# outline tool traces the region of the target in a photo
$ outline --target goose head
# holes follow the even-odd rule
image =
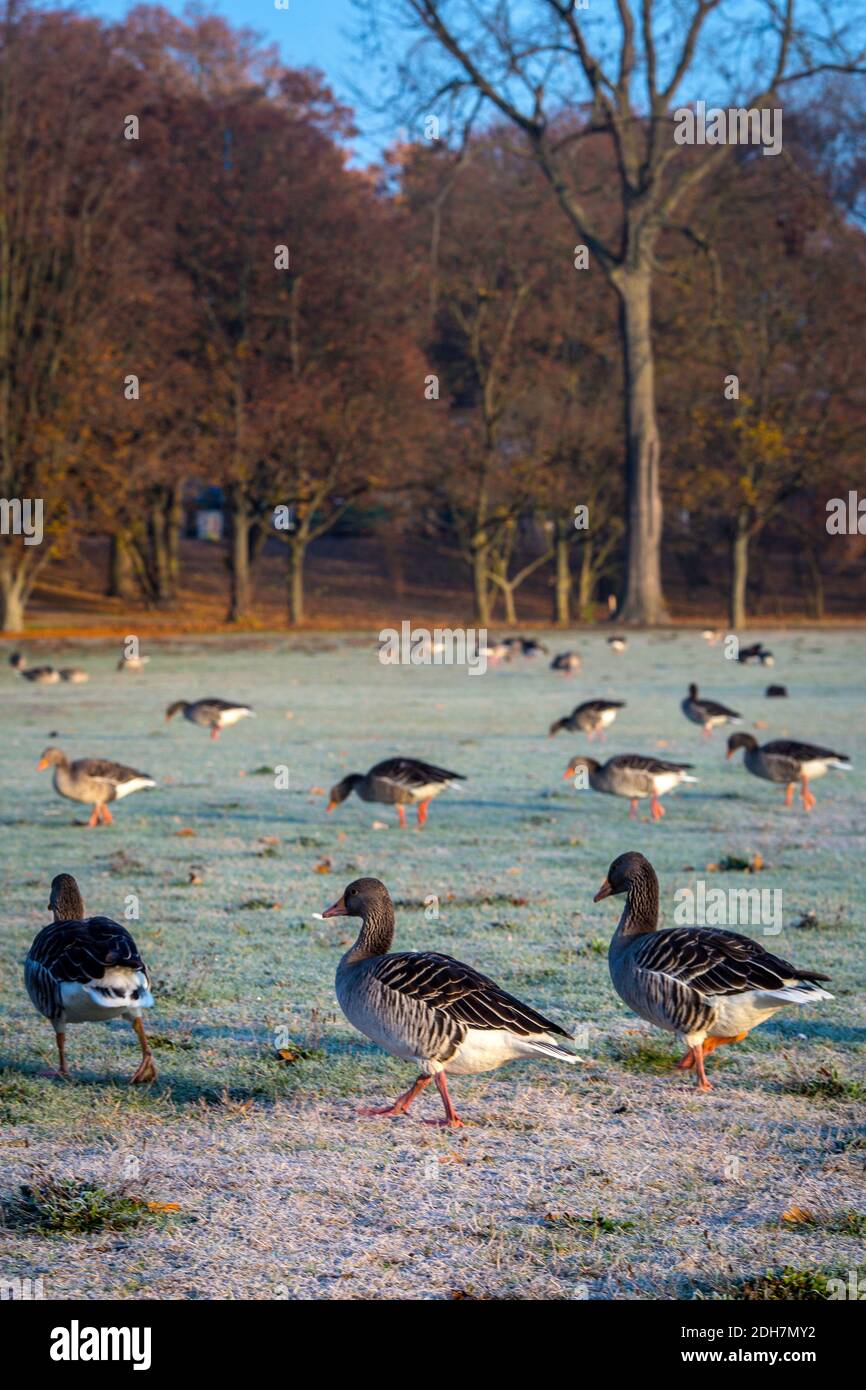
[[[328,813],[332,812],[335,808],[347,798],[358,784],[364,780],[363,775],[355,773],[346,776],[332,788],[329,794],[329,803],[326,809]],[[359,882],[379,882],[376,880],[359,880]]]
[[[323,918],[342,916],[358,917],[362,919],[358,939],[351,955],[356,956],[380,955],[387,952],[393,939],[394,925],[394,911],[392,899],[385,885],[378,879],[366,877],[354,881],[348,885],[337,902],[323,912]]]
[[[37,770],[41,771],[51,766],[64,766],[68,763],[65,753],[60,749],[54,746],[50,746],[45,749],[41,755],[37,766]]]
[[[598,770],[600,766],[598,760],[584,755],[576,755],[569,762],[562,780],[568,780],[572,779],[577,771],[582,768],[586,770],[588,775]]]
[[[726,759],[730,760],[738,749],[742,747],[748,751],[753,750],[757,748],[757,741],[752,734],[744,732],[738,732],[731,735],[728,740],[727,746]]]

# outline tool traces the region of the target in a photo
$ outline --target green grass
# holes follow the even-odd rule
[[[103,1231],[122,1232],[156,1217],[156,1211],[146,1200],[131,1193],[126,1186],[109,1187],[92,1181],[81,1181],[70,1178],[54,1178],[40,1175],[20,1187],[18,1195],[6,1201],[4,1212],[7,1224],[15,1229],[60,1236],[87,1235]]]
[[[786,1088],[790,1094],[827,1100],[856,1101],[866,1099],[866,1084],[840,1076],[837,1067],[821,1067],[815,1076],[796,1075],[788,1081]]]

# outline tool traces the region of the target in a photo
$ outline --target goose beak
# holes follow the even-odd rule
[[[333,811],[339,803],[335,800],[331,800],[328,805],[326,809],[326,813],[329,814],[333,812]]]
[[[41,758],[37,765],[37,771],[41,771],[46,769],[49,765],[49,761],[45,758]]]
[[[726,753],[726,761],[730,761],[734,754],[734,749],[728,749]]]
[[[612,895],[614,891],[608,879],[606,878],[601,887],[595,895],[592,902],[597,902]]]
[[[569,768],[567,769],[563,775],[562,780],[566,781],[570,780],[573,775],[573,771]]]
[[[322,917],[329,918],[341,915],[349,915],[342,896],[337,902],[323,912]]]

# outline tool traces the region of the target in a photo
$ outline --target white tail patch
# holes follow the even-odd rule
[[[761,1001],[798,1004],[810,1003],[822,999],[833,1000],[834,996],[826,990],[806,982],[787,985],[777,990],[761,991],[759,995]]]
[[[156,783],[153,779],[146,777],[138,777],[116,786],[116,799],[121,799],[125,796],[140,789],[156,787]]]

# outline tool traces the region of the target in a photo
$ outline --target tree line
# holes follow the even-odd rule
[[[785,154],[767,159],[753,146],[695,149],[670,143],[671,103],[701,29],[686,31],[680,62],[663,81],[658,53],[635,33],[631,7],[623,0],[618,77],[607,79],[570,7],[544,4],[590,87],[588,103],[537,91],[528,116],[495,64],[524,62],[514,29],[485,29],[482,50],[444,28],[437,4],[407,6],[463,80],[458,95],[478,97],[468,114],[457,102],[446,135],[427,120],[372,169],[352,166],[353,116],[314,71],[290,69],[250,34],[212,16],[177,17],[141,6],[120,23],[7,3],[0,44],[0,496],[45,499],[44,543],[0,536],[0,628],[18,631],[45,565],[72,555],[82,534],[110,538],[108,592],[170,606],[179,586],[184,495],[192,483],[219,484],[225,497],[227,618],[249,619],[267,545],[284,545],[288,621],[305,620],[305,562],[310,545],[358,507],[380,506],[392,538],[422,530],[465,568],[478,622],[516,621],[520,585],[549,570],[556,622],[591,618],[602,584],[622,594],[624,620],[654,622],[665,617],[661,562],[672,556],[688,581],[714,556],[712,580],[736,626],[747,618],[749,563],[765,534],[780,526],[800,546],[816,617],[827,567],[859,563],[856,551],[826,535],[826,500],[855,485],[866,416],[858,350],[864,327],[863,163],[850,154],[865,123],[842,72],[811,71],[802,102],[785,106]],[[761,102],[780,90],[793,59],[790,41],[758,94]],[[639,59],[653,73],[641,111],[630,86]]]

